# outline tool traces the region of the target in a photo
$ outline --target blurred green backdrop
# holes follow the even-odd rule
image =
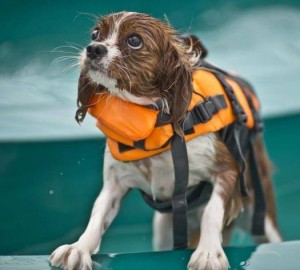
[[[266,140],[269,151],[276,168],[276,193],[278,201],[279,219],[285,240],[299,239],[300,216],[298,210],[300,185],[299,181],[300,173],[298,151],[300,147],[299,138],[300,114],[299,84],[300,54],[300,1],[260,1],[256,0],[228,1],[117,1],[113,2],[97,1],[24,1],[0,1],[0,201],[0,254],[48,254],[59,245],[76,240],[86,225],[93,202],[102,185],[102,155],[105,142],[89,119],[81,128],[74,121],[75,104],[78,73],[76,69],[64,71],[69,62],[57,57],[75,54],[90,41],[89,31],[94,22],[92,14],[98,15],[125,10],[144,12],[160,18],[166,14],[172,24],[182,32],[192,32],[198,35],[209,50],[209,59],[224,68],[236,70],[253,83],[263,102],[263,113],[266,118]],[[101,252],[147,251],[151,249],[151,224],[152,210],[145,205],[137,191],[126,197],[119,216],[105,237]],[[251,243],[249,237],[237,231],[233,240],[233,245],[245,245]]]

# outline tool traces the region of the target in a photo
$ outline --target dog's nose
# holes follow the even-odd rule
[[[99,58],[101,58],[107,54],[107,49],[104,45],[100,44],[95,44],[87,46],[86,50],[87,54],[88,57],[92,59]]]

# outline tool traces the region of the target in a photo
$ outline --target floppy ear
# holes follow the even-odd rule
[[[78,83],[77,105],[78,108],[76,112],[75,117],[76,121],[80,124],[84,119],[86,115],[88,109],[91,104],[90,103],[93,96],[96,92],[98,93],[103,91],[104,87],[100,85],[98,87],[97,85],[92,83],[88,78],[86,74],[82,73],[81,72]]]
[[[180,39],[183,43],[185,47],[193,53],[199,54],[200,55],[200,59],[204,59],[208,55],[208,51],[201,41],[199,39],[197,36],[190,34],[184,34],[180,36]]]
[[[167,97],[170,109],[171,118],[173,125],[174,131],[178,134],[183,137],[184,133],[182,129],[182,123],[186,115],[190,102],[192,95],[193,88],[192,87],[192,70],[187,58],[187,56],[183,49],[179,45],[168,44],[164,50],[165,54],[162,59],[160,65],[160,75],[159,73],[160,89],[167,93]]]

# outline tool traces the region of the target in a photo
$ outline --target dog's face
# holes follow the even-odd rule
[[[204,50],[191,36],[180,38],[170,26],[157,19],[144,14],[129,12],[121,12],[101,18],[93,30],[91,37],[92,41],[81,54],[81,72],[78,90],[78,110],[76,116],[77,121],[82,121],[84,117],[91,98],[95,92],[107,91],[126,100],[143,105],[154,104],[159,99],[163,101],[165,108],[169,109],[175,129],[179,129],[180,122],[183,118],[187,109],[192,93],[191,74],[193,66]]]

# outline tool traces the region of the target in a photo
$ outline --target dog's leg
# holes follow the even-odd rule
[[[110,164],[104,164],[104,183],[103,188],[96,200],[94,204],[88,226],[77,242],[69,245],[65,245],[61,246],[54,251],[50,257],[51,265],[57,267],[61,267],[66,270],[81,269],[92,269],[92,264],[91,255],[95,253],[99,250],[99,246],[101,242],[102,236],[116,215],[119,209],[120,201],[127,192],[128,188],[124,187],[118,180],[112,167]]]
[[[275,199],[273,187],[270,177],[264,175],[262,180],[263,182],[264,190],[266,198],[267,206],[267,211],[265,219],[265,237],[261,239],[260,239],[256,237],[255,239],[256,241],[261,243],[262,242],[277,243],[282,241],[282,238],[278,227],[276,211]]]
[[[172,214],[166,213],[161,213],[157,211],[156,210],[154,215],[153,222],[153,246],[156,251],[168,250],[172,249],[173,245],[173,229]]]
[[[265,232],[267,240],[267,242],[272,243],[278,243],[282,241],[282,239],[277,227],[273,222],[271,218],[267,215],[265,221]]]
[[[222,233],[225,210],[225,207],[236,185],[236,180],[237,174],[233,171],[227,171],[217,175],[211,197],[203,212],[201,223],[201,227],[200,240],[198,245],[192,256],[188,265],[188,270],[212,270],[219,269],[223,270],[228,269],[229,265],[227,258],[221,246],[222,240]]]

